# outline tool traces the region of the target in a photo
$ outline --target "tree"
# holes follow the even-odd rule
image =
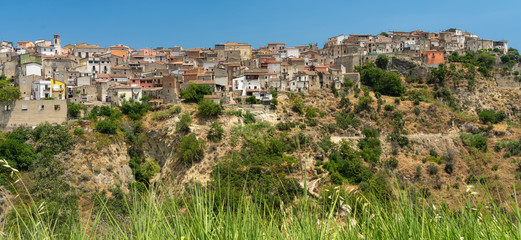
[[[449,71],[446,65],[442,63],[436,68],[434,68],[432,69],[430,74],[429,83],[433,83],[438,85],[443,86],[445,85],[446,78],[449,72]]]
[[[39,124],[33,131],[32,134],[33,139],[36,143],[36,151],[40,152],[46,149],[50,150],[53,155],[57,154],[61,152],[69,150],[73,144],[73,138],[69,132],[67,127],[59,125],[53,126],[48,123]]]
[[[379,34],[387,37],[388,37],[388,33],[384,32],[382,32]]]
[[[138,120],[142,118],[151,108],[147,103],[143,103],[137,102],[132,99],[129,100],[131,101],[128,101],[124,100],[122,104],[121,109],[122,113],[126,115],[130,118],[134,120]]]
[[[13,101],[20,98],[21,94],[19,88],[11,86],[12,79],[10,79],[6,80],[5,76],[3,75],[1,76],[0,77],[0,104],[6,105],[10,105]]]
[[[198,106],[198,114],[202,116],[213,117],[215,117],[221,114],[222,110],[222,107],[218,104],[211,100],[207,99],[202,99],[204,100],[199,101]]]
[[[69,117],[70,118],[74,119],[79,118],[81,111],[81,110],[85,107],[80,104],[74,103],[73,102],[68,104],[68,108],[67,109]]]
[[[26,142],[21,142],[15,139],[8,139],[0,142],[0,159],[4,159],[9,162],[12,167],[19,170],[27,170],[31,165],[36,158],[36,155],[32,147],[25,143]]]
[[[188,102],[194,102],[196,103],[203,99],[204,95],[210,95],[212,92],[211,87],[208,85],[194,84],[190,83],[187,89],[181,91],[180,96]]]
[[[198,140],[193,132],[192,134],[182,137],[176,150],[178,158],[185,164],[188,165],[192,164],[194,162],[199,162],[204,156],[204,148],[205,144],[204,140]]]
[[[381,54],[380,56],[379,54],[375,62],[376,66],[381,69],[386,70],[388,66],[389,60],[389,58],[385,55]]]
[[[397,73],[391,72],[387,72],[379,68],[375,68],[372,64],[367,64],[360,69],[361,73],[361,79],[362,83],[368,86],[372,87],[375,92],[378,92],[384,95],[394,96],[398,96],[402,95],[405,91],[405,87],[402,85],[401,80]]]
[[[112,121],[108,119],[105,119],[97,123],[95,128],[98,132],[106,134],[115,134],[116,132],[117,127]]]

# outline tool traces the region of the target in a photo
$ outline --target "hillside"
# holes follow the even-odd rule
[[[8,226],[13,226],[9,219],[30,218],[31,214],[12,213],[32,202],[51,206],[55,211],[50,218],[60,222],[79,221],[82,225],[109,229],[114,220],[125,224],[134,211],[127,204],[140,204],[142,199],[135,194],[161,198],[153,203],[197,201],[197,191],[202,191],[221,207],[234,209],[244,203],[256,211],[288,211],[304,198],[308,207],[323,210],[332,207],[327,199],[333,189],[350,200],[362,198],[374,203],[388,202],[402,208],[405,194],[410,204],[421,206],[421,202],[443,206],[447,209],[459,209],[463,203],[480,202],[478,206],[511,210],[516,208],[512,200],[520,194],[513,188],[519,184],[521,153],[521,120],[517,102],[521,101],[515,65],[509,70],[499,63],[484,67],[453,59],[451,64],[428,69],[406,59],[391,59],[390,66],[380,69],[370,63],[359,67],[360,83],[345,79],[343,89],[323,89],[305,93],[273,92],[275,100],[271,105],[251,104],[233,104],[221,106],[209,100],[203,100],[198,103],[167,104],[154,108],[145,103],[125,102],[122,107],[93,107],[83,113],[83,121],[74,121],[65,126],[42,125],[33,130],[20,128],[10,133],[0,135],[0,140],[23,146],[20,156],[27,156],[7,163],[18,170],[14,176],[6,169],[2,174],[3,192],[19,193],[19,200],[7,193],[2,197],[16,203],[12,206],[4,199],[2,209],[12,212],[0,218],[7,218]],[[342,227],[350,215],[346,213],[347,203],[335,202],[330,216]],[[179,204],[180,211],[193,211],[187,205]],[[58,230],[67,231],[68,224]]]

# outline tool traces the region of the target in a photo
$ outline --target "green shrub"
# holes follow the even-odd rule
[[[210,129],[207,136],[208,139],[214,142],[218,142],[222,139],[224,134],[224,130],[219,122],[215,121],[213,121],[210,126]]]
[[[444,168],[445,172],[450,175],[451,174],[453,173],[454,165],[453,163],[446,163],[445,167]]]
[[[317,113],[315,108],[310,107],[308,108],[307,109],[305,115],[306,118],[308,119],[312,119],[316,117],[317,117]]]
[[[385,111],[394,111],[395,107],[396,106],[389,105],[385,105],[384,108]]]
[[[37,155],[35,153],[33,148],[24,142],[19,141],[15,139],[8,138],[4,140],[0,140],[0,159],[4,159],[8,162],[10,166],[16,169],[23,171],[28,169],[36,159]],[[0,169],[0,173],[7,173],[8,171],[6,168],[2,167]]]
[[[492,110],[485,109],[483,110],[478,112],[478,116],[481,121],[486,124],[487,123],[498,123],[502,121],[506,118],[506,116],[505,112],[501,110],[501,111],[496,112]]]
[[[413,111],[413,113],[417,116],[419,116],[421,112],[421,110],[417,107],[415,107]]]
[[[138,120],[142,118],[151,108],[147,103],[143,103],[137,102],[132,99],[130,99],[130,101],[123,100],[121,108],[122,113],[126,115],[130,118],[134,120]]]
[[[86,108],[84,107],[86,106],[72,102],[67,105],[67,110],[69,118],[74,119],[76,119],[80,117],[81,110]]]
[[[142,169],[142,175],[144,179],[146,179],[147,182],[149,182],[155,174],[160,172],[160,168],[159,166],[154,159],[150,159],[144,163]]]
[[[189,85],[187,89],[181,91],[180,93],[180,97],[186,100],[186,102],[192,102],[196,103],[200,101],[204,98],[205,95],[209,95],[212,94],[211,86],[207,85],[189,83]]]
[[[503,150],[501,149],[506,149],[505,154],[506,157],[514,156],[518,156],[521,155],[521,143],[518,141],[513,141],[515,140],[509,141],[504,141],[501,140],[497,141],[495,146],[494,147],[495,150],[498,151]]]
[[[400,146],[400,147],[404,147],[409,145],[409,139],[405,136],[404,136],[394,133],[388,135],[388,138],[391,142],[396,144]]]
[[[222,106],[221,106],[213,101],[208,99],[202,99],[198,104],[198,114],[202,116],[209,117],[215,117],[221,114],[222,110]]]
[[[379,54],[375,62],[376,66],[377,67],[381,69],[386,70],[388,66],[389,61],[389,57],[388,59],[387,55]]]
[[[361,96],[358,103],[355,107],[355,109],[354,109],[356,113],[359,113],[363,111],[371,112],[372,110],[371,106],[370,105],[372,102],[372,98],[368,96]]]
[[[483,135],[478,134],[474,134],[460,133],[460,137],[464,145],[480,150],[487,152],[487,144],[488,138],[481,136]]]
[[[79,136],[83,136],[85,132],[82,128],[77,128],[75,129],[74,130],[74,135]]]
[[[350,128],[348,127],[350,126],[356,127],[358,126],[358,122],[355,118],[353,113],[346,113],[342,112],[342,113],[337,114],[335,118],[336,120],[336,124],[339,128],[344,129]]]
[[[293,122],[279,122],[276,124],[276,128],[281,131],[285,131],[290,130],[290,129],[295,127],[297,125]]]
[[[176,124],[176,132],[181,133],[188,133],[190,130],[190,126],[192,122],[192,121],[191,117],[189,113],[186,113],[181,115],[180,119]]]
[[[192,134],[185,136],[181,138],[176,150],[177,155],[180,161],[186,165],[190,165],[195,162],[198,162],[202,160],[204,156],[204,148],[205,144],[204,140],[198,140],[193,132]]]
[[[337,185],[341,185],[343,182],[343,178],[339,173],[335,172],[331,174],[331,179],[332,183],[336,184]]]
[[[387,162],[386,164],[389,168],[394,170],[395,169],[398,167],[398,160],[396,158],[392,157],[390,157],[390,158]]]
[[[117,126],[110,120],[108,118],[97,123],[95,128],[96,130],[97,131],[104,134],[115,134],[117,129]]]
[[[244,124],[251,124],[256,122],[255,115],[248,110],[243,116],[243,118]]]
[[[292,108],[291,106],[292,111],[293,111],[299,114],[303,114],[304,112],[304,103],[303,103],[301,98],[300,97],[296,97],[293,101],[292,104]]]
[[[438,173],[438,168],[437,166],[433,164],[429,164],[427,167],[428,174],[432,176],[433,175],[437,175]]]
[[[399,75],[393,72],[387,72],[379,68],[374,68],[371,64],[367,64],[362,67],[361,74],[361,82],[364,84],[373,88],[375,92],[378,92],[385,95],[394,96],[399,96],[404,93],[405,89],[401,82]]]
[[[32,139],[36,144],[36,152],[41,152],[44,150],[48,150],[54,155],[64,151],[68,150],[73,146],[74,140],[69,131],[67,127],[60,125],[54,126],[48,123],[42,123],[37,126],[32,132]]]
[[[259,101],[255,96],[251,96],[247,98],[246,97],[245,101],[250,104],[256,104],[260,103],[260,99]]]

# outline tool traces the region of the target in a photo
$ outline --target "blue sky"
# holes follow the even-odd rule
[[[53,34],[61,34],[62,45],[81,42],[100,45],[105,47],[119,43],[129,45],[135,48],[184,46],[184,48],[211,47],[216,43],[231,41],[247,42],[255,47],[264,46],[269,42],[284,42],[289,46],[311,43],[318,43],[321,47],[328,37],[344,34],[373,34],[391,30],[409,31],[417,29],[428,31],[436,31],[456,27],[477,34],[483,38],[497,40],[508,40],[511,47],[521,47],[521,0],[485,1],[480,0],[422,1],[397,0],[343,1],[296,1],[290,0],[222,1],[179,1],[133,0],[121,1],[103,0],[77,1],[71,0],[39,1],[27,0],[22,4],[17,1],[0,0],[2,8],[12,10],[2,11],[2,24],[0,28],[0,40],[13,41],[44,39],[52,39]]]

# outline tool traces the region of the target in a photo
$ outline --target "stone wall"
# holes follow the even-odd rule
[[[10,105],[7,111],[4,105],[0,110],[0,129],[14,129],[20,126],[32,127],[44,122],[48,122],[52,124],[60,124],[67,120],[67,102],[64,100],[19,100]]]

